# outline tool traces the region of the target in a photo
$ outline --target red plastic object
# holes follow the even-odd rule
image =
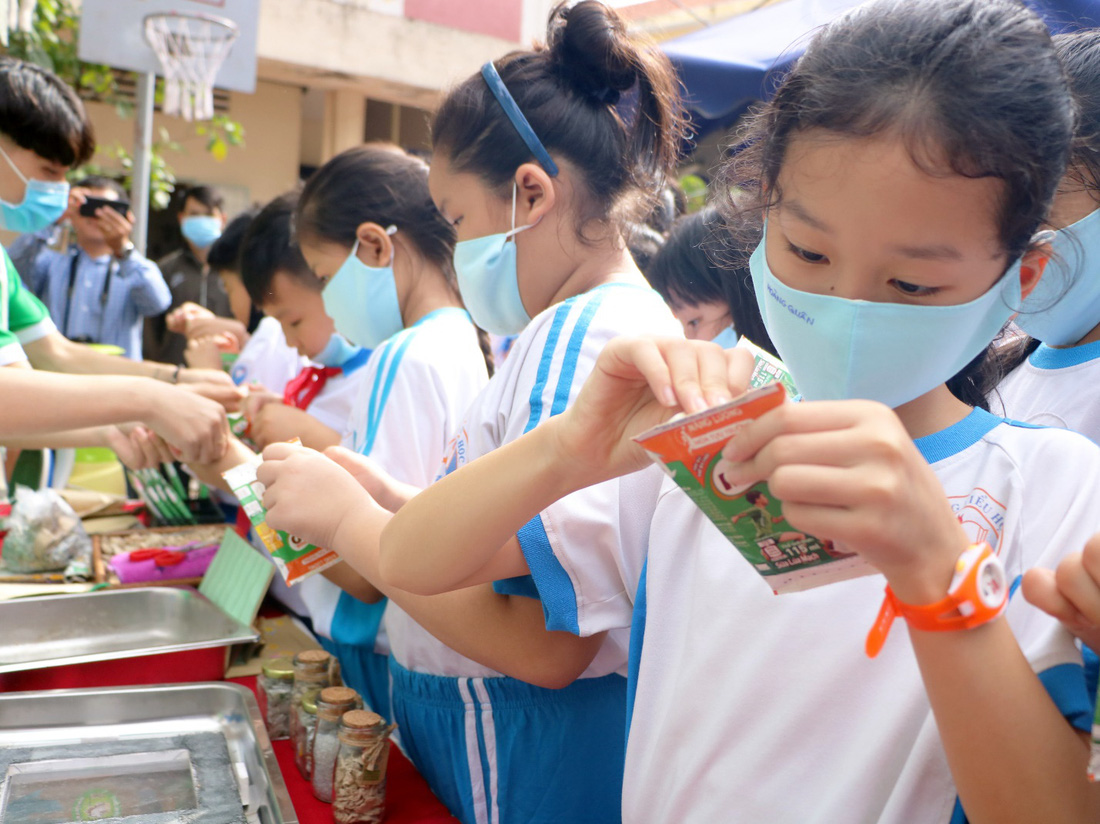
[[[157,568],[163,568],[177,565],[184,561],[187,556],[185,552],[175,551],[163,550],[154,557]]]
[[[224,675],[226,659],[226,646],[145,656],[83,663],[59,667],[51,667],[0,674],[0,692],[121,686],[208,681],[221,681]]]
[[[129,560],[132,562],[141,562],[155,559],[162,550],[159,548],[152,547],[148,548],[142,548],[129,552]]]

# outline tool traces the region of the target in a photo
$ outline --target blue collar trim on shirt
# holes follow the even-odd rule
[[[933,464],[961,452],[976,443],[990,431],[1005,421],[1001,418],[981,409],[975,408],[964,419],[941,431],[916,439],[915,443],[928,463]]]
[[[1050,370],[1070,367],[1082,364],[1100,358],[1100,341],[1095,341],[1084,345],[1062,348],[1053,348],[1043,344],[1031,354],[1028,360],[1031,365],[1037,368]]]
[[[371,354],[372,350],[360,346],[357,352],[340,366],[345,376],[353,373],[366,364]]]

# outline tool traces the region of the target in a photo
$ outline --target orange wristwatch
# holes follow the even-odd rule
[[[895,618],[900,614],[910,626],[923,631],[950,631],[975,628],[998,618],[1006,610],[1009,594],[1006,573],[1001,562],[987,542],[971,545],[959,555],[946,598],[931,604],[916,606],[901,602],[887,585],[882,607],[866,641],[866,654],[872,658],[877,656],[885,642]]]

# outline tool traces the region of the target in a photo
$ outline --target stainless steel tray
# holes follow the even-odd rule
[[[265,824],[299,824],[264,726],[257,703],[247,688],[229,682],[82,690],[61,690],[0,694],[0,747],[117,740],[126,736],[178,735],[182,733],[219,732],[224,736],[232,759],[245,764],[250,788],[249,820]]]
[[[49,667],[60,667],[94,662],[228,646],[258,640],[259,633],[229,617],[193,589],[149,587],[70,595],[48,596],[0,603],[0,674]]]

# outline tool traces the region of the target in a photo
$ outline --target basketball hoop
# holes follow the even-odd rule
[[[181,116],[186,120],[208,120],[214,116],[213,87],[217,73],[239,35],[239,28],[233,21],[225,18],[202,14],[161,13],[148,15],[144,19],[145,38],[156,54],[166,80],[163,107],[164,114]]]

